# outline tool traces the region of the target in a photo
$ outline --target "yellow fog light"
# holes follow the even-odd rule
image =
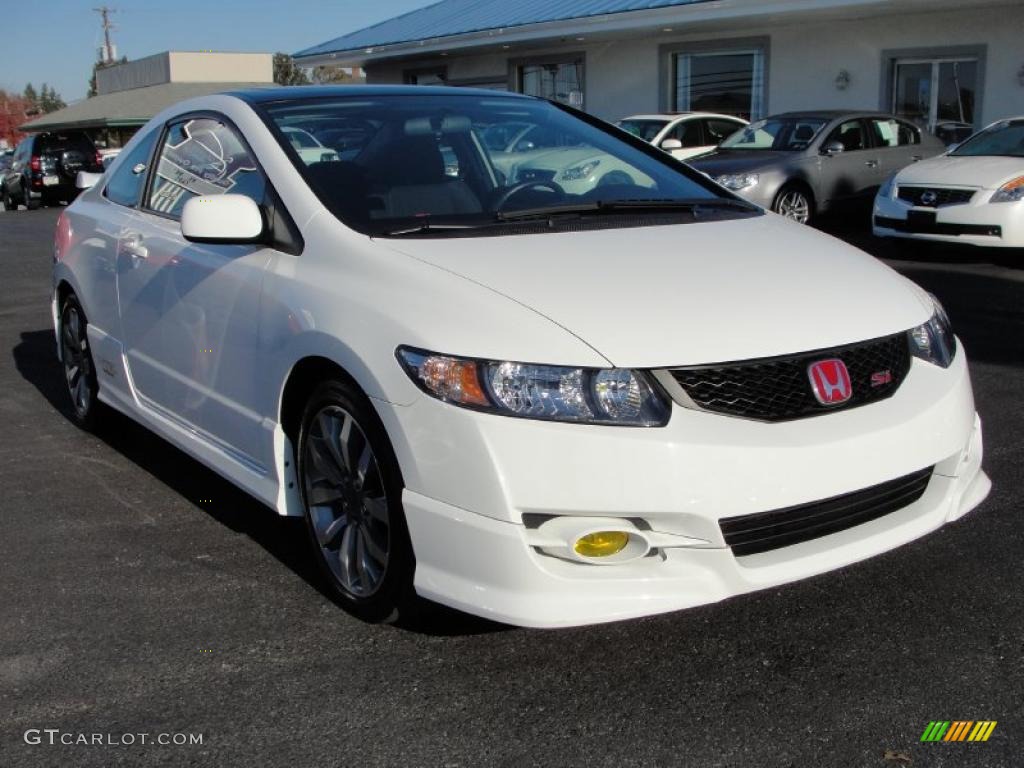
[[[582,556],[589,557],[604,557],[616,554],[626,547],[630,538],[628,533],[617,531],[601,531],[588,534],[578,539],[574,545],[575,552]]]

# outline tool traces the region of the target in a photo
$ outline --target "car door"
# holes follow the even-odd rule
[[[841,122],[828,133],[821,147],[823,153],[830,144],[837,142],[843,146],[843,151],[832,155],[824,154],[821,159],[819,186],[827,202],[841,201],[869,194],[880,182],[878,178],[881,165],[878,149],[872,143],[867,122],[860,118],[851,118]]]
[[[881,166],[879,176],[879,185],[890,176],[908,165],[924,159],[925,153],[921,143],[920,129],[906,122],[892,117],[871,118],[872,129],[876,142],[884,147],[880,152]]]
[[[134,389],[142,404],[187,427],[260,470],[262,466],[254,459],[261,418],[257,411],[255,359],[257,355],[259,303],[264,270],[274,251],[260,244],[195,244],[183,239],[179,220],[186,201],[198,195],[243,194],[262,204],[267,191],[267,180],[240,135],[223,117],[202,115],[169,123],[157,150],[142,205],[121,233],[118,248],[118,291],[125,356]]]

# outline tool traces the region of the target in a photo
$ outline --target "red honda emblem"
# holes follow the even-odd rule
[[[848,371],[843,361],[839,359],[828,359],[815,362],[808,366],[808,375],[815,396],[819,403],[826,405],[836,405],[846,402],[852,396],[852,386]]]

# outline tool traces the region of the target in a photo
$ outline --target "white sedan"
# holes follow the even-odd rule
[[[873,230],[876,236],[906,238],[1001,248],[1024,248],[1024,116],[994,123],[945,154],[911,165],[893,176],[879,189],[874,203]]]
[[[161,113],[137,134],[110,168],[60,215],[55,240],[52,301],[57,347],[75,420],[89,427],[111,406],[150,428],[282,515],[303,516],[325,585],[346,609],[368,620],[388,620],[426,598],[500,621],[543,628],[609,621],[695,606],[837,569],[920,537],[975,508],[989,491],[966,357],[936,299],[856,248],[762,211],[656,149],[597,120],[530,97],[467,89],[353,86],[246,91],[191,99]],[[651,180],[652,186],[608,185],[575,195],[543,181],[507,182],[491,164],[473,126],[524,121],[547,127]],[[344,160],[307,163],[291,148],[288,127],[353,120],[369,126]]]
[[[668,152],[678,159],[683,160],[709,152],[719,145],[728,136],[747,125],[749,121],[730,115],[701,112],[685,112],[670,114],[645,114],[628,117],[616,122],[617,126]]]

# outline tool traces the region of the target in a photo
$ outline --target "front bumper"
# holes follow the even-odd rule
[[[991,485],[981,468],[982,440],[962,348],[947,371],[915,359],[910,373],[894,397],[866,406],[799,421],[768,424],[675,407],[669,426],[659,429],[596,427],[528,421],[465,411],[425,397],[407,408],[378,403],[405,477],[404,505],[417,561],[415,588],[423,596],[481,616],[523,626],[558,627],[617,620],[685,608],[784,583],[847,565],[911,541],[966,513],[986,497]],[[913,504],[856,527],[783,548],[740,558],[725,546],[718,519],[803,504],[865,488],[932,466],[934,470],[925,494]],[[574,562],[544,553],[536,524],[553,516],[613,520],[640,527],[656,545],[647,556],[616,566]]]
[[[968,203],[935,208],[917,207],[901,199],[875,197],[872,223],[874,235],[882,237],[894,237],[988,247],[1017,248],[1024,247],[1024,202],[991,204],[987,202],[993,193],[989,190],[982,190]],[[906,230],[909,211],[935,212],[937,225],[931,231],[915,232]]]

